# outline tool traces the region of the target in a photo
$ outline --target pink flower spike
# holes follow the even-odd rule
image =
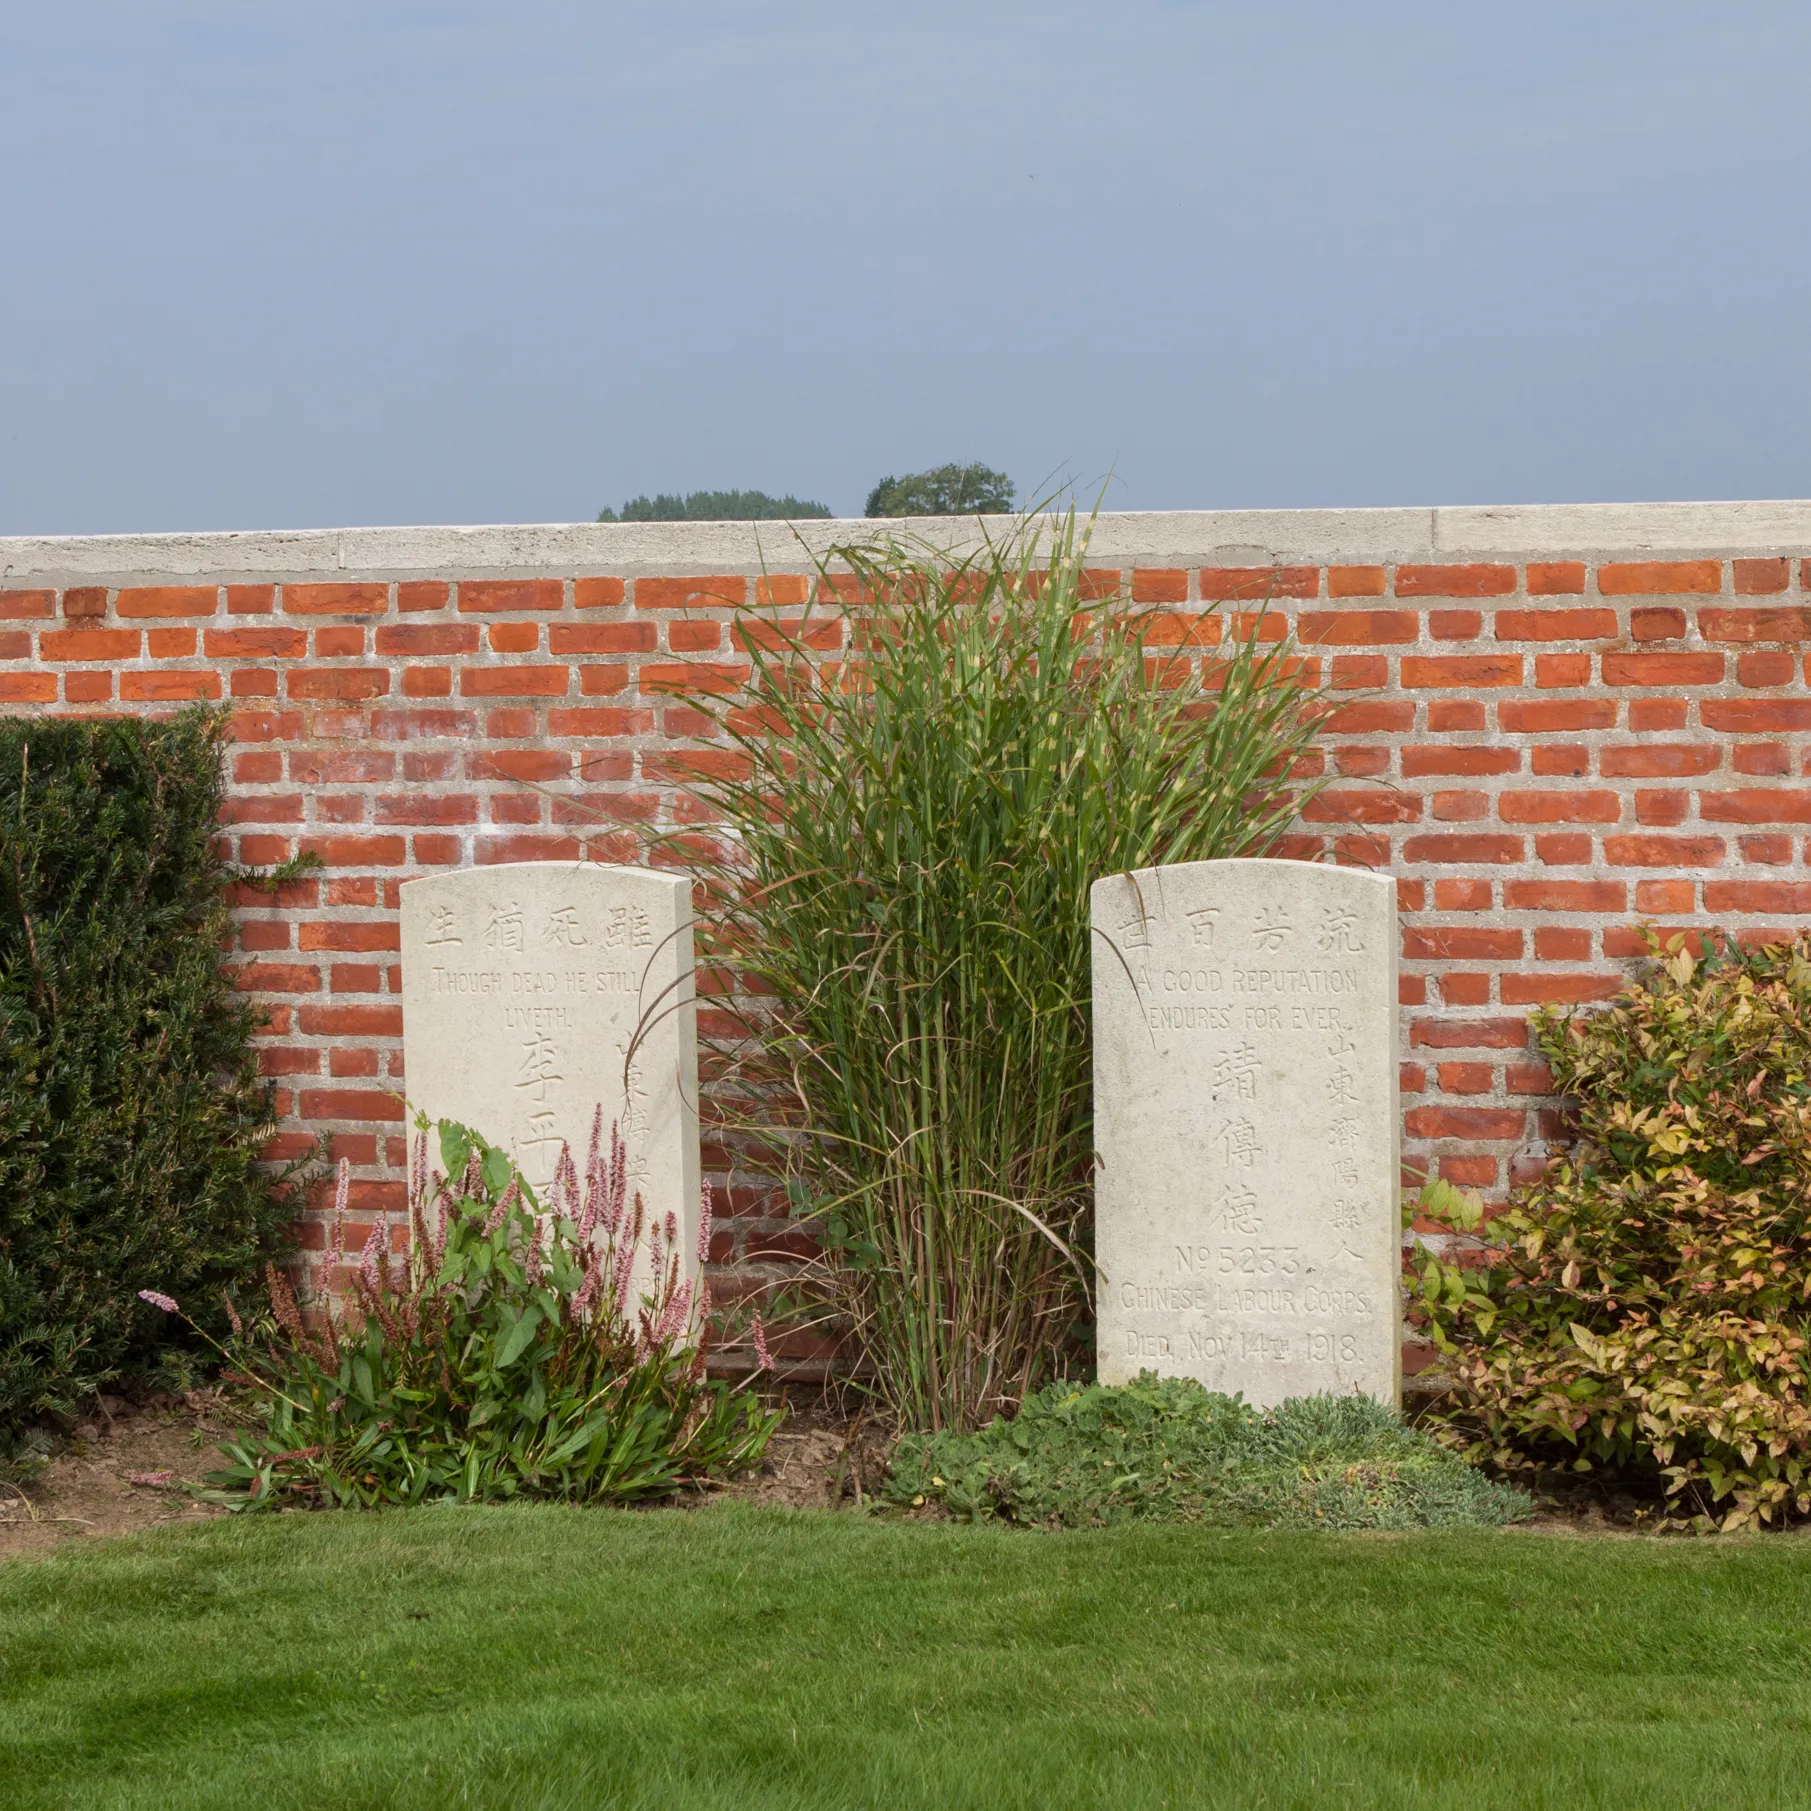
[[[703,1183],[697,1244],[697,1259],[700,1265],[707,1263],[710,1241],[713,1227],[714,1205],[712,1186],[708,1180]]]
[[[348,1207],[350,1179],[350,1160],[342,1156],[338,1167],[334,1209],[335,1217],[344,1215]]]
[[[172,1297],[157,1291],[146,1289],[137,1292],[139,1298],[166,1313],[179,1313],[178,1304]]]
[[[766,1341],[765,1332],[759,1313],[755,1310],[752,1321],[752,1332],[758,1369],[765,1372],[771,1372],[776,1368]]]

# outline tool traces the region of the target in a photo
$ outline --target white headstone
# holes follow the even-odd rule
[[[1395,885],[1388,877],[1281,859],[1187,863],[1106,877],[1092,887],[1098,1369],[1102,1382],[1126,1382],[1142,1370],[1187,1377],[1264,1407],[1299,1394],[1363,1392],[1394,1403],[1400,1394],[1400,1201]]]
[[[534,861],[470,869],[403,883],[401,905],[405,1064],[409,1107],[468,1125],[511,1154],[537,1191],[546,1191],[564,1138],[582,1172],[594,1113],[601,1101],[605,1130],[616,1122],[627,1147],[631,1177],[650,1215],[676,1214],[682,1229],[679,1248],[693,1263],[700,1191],[691,887],[686,877],[622,866]]]

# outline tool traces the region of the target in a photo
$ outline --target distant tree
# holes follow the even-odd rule
[[[952,463],[909,476],[884,478],[868,495],[865,512],[869,518],[935,515],[998,514],[1011,512],[1017,490],[1007,475],[978,463],[958,464]]]
[[[620,512],[605,507],[598,515],[599,522],[820,519],[831,518],[832,510],[818,502],[802,500],[791,495],[775,498],[760,490],[698,491],[681,496],[676,494],[639,495],[625,503]]]

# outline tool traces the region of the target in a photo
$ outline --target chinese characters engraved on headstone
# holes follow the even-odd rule
[[[676,1249],[693,1261],[700,1193],[690,880],[629,867],[545,862],[496,865],[407,882],[401,889],[405,1062],[409,1106],[469,1125],[511,1153],[539,1192],[550,1182],[563,1138],[582,1167],[595,1106],[602,1102],[606,1129],[614,1120],[628,1148],[632,1180],[650,1215],[676,1214],[683,1230]]]
[[[1364,1392],[1391,1402],[1400,1395],[1396,925],[1394,881],[1354,870],[1272,859],[1189,863],[1102,878],[1092,889],[1099,1377],[1121,1383],[1145,1369],[1185,1376],[1264,1406],[1300,1394]]]

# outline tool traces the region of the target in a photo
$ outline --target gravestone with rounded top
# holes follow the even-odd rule
[[[1294,861],[1251,859],[1179,864],[1106,877],[1092,887],[1099,1377],[1124,1383],[1142,1370],[1191,1378],[1264,1407],[1300,1394],[1362,1392],[1393,1403],[1400,1393],[1396,922],[1394,881],[1363,872]]]
[[[470,869],[403,883],[401,905],[405,1063],[409,1108],[461,1122],[509,1152],[544,1199],[564,1139],[582,1171],[594,1113],[601,1102],[605,1128],[617,1123],[627,1148],[631,1179],[650,1215],[675,1214],[683,1230],[677,1249],[694,1264],[700,1191],[690,879],[627,866],[529,861]]]

